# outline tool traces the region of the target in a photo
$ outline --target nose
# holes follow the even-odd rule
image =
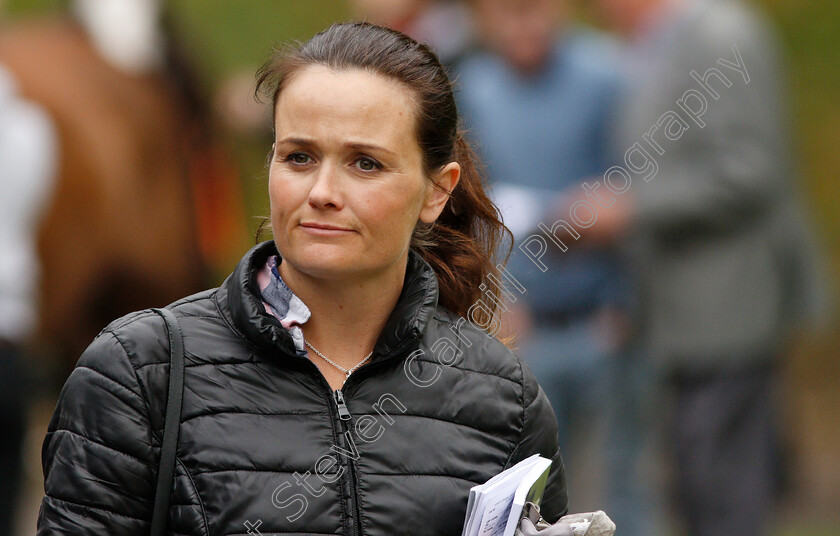
[[[312,186],[309,193],[308,203],[315,208],[330,208],[341,209],[343,206],[343,198],[340,188],[340,175],[335,165],[325,160],[314,175]]]

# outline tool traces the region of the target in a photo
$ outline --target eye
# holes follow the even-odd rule
[[[375,160],[369,157],[359,157],[355,163],[357,168],[361,170],[367,172],[377,170],[382,168],[381,164]]]
[[[290,153],[283,158],[284,162],[288,162],[297,165],[304,165],[309,164],[312,160],[310,156],[305,153],[296,151]]]

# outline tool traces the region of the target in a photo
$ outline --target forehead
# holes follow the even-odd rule
[[[306,66],[296,73],[278,98],[275,113],[275,127],[278,138],[292,133],[323,138],[359,138],[377,142],[390,148],[416,140],[414,114],[415,107],[410,90],[399,82],[381,75],[358,69],[338,71],[322,65]]]

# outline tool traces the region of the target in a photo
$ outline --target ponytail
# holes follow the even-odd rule
[[[467,317],[471,306],[483,296],[480,286],[489,284],[488,276],[492,274],[500,282],[497,255],[506,235],[510,240],[502,263],[507,262],[513,242],[511,233],[502,223],[498,209],[487,196],[475,154],[466,139],[463,131],[459,130],[456,136],[454,157],[461,167],[460,179],[447,204],[435,223],[430,225],[418,225],[412,240],[412,247],[434,268],[439,284],[439,303],[459,316]],[[483,300],[486,307],[476,308],[468,320],[480,326],[491,326],[497,303],[493,300]]]

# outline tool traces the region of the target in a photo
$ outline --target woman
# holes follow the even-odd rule
[[[487,281],[501,278],[491,261],[504,229],[485,194],[470,151],[459,131],[451,85],[433,52],[400,33],[362,22],[335,25],[291,52],[277,54],[260,70],[258,87],[272,99],[276,134],[268,176],[273,240],[254,247],[221,286],[169,305],[182,326],[186,350],[186,378],[169,527],[176,534],[461,534],[469,488],[534,453],[553,459],[542,515],[552,522],[566,511],[567,498],[554,414],[531,373],[504,345],[473,324],[491,325]],[[149,527],[167,388],[169,344],[161,317],[143,310],[112,323],[91,343],[64,388],[43,447],[46,496],[39,517],[39,534],[145,534]]]

